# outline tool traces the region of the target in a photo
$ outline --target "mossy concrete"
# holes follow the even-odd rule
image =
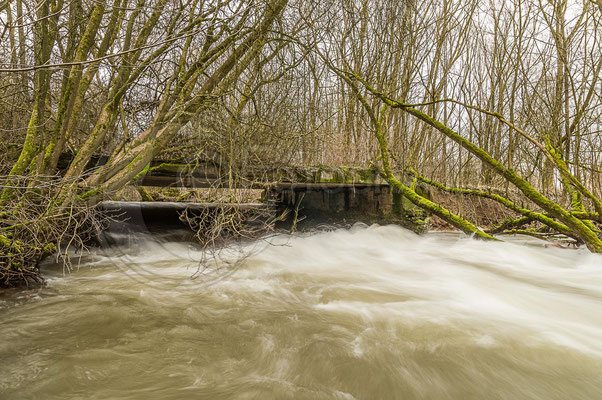
[[[373,167],[367,168],[317,165],[305,167],[245,167],[242,178],[233,183],[235,187],[245,187],[262,188],[266,191],[261,197],[265,200],[274,201],[282,207],[298,208],[300,216],[324,221],[335,220],[387,223],[399,224],[417,232],[427,229],[429,221],[429,213],[417,206],[398,190],[389,185],[378,168]],[[153,199],[161,201],[179,201],[196,197],[184,195],[182,191],[203,190],[190,183],[207,181],[211,187],[211,181],[220,188],[218,177],[225,175],[221,171],[223,166],[204,164],[194,165],[166,160],[164,161],[152,161],[146,175],[174,179],[170,185],[161,189],[154,187],[147,187],[149,193]],[[415,192],[426,198],[430,198],[428,187],[422,183],[414,184],[412,175],[399,171],[397,175],[404,178],[408,186],[415,185]],[[136,192],[132,200],[141,199]],[[145,185],[144,180],[138,180],[138,184]],[[186,190],[180,186],[189,186]],[[126,201],[121,195],[117,197]],[[172,185],[181,187],[168,187]]]
[[[311,222],[341,222],[352,223],[356,222],[390,224],[397,224],[416,232],[424,232],[428,227],[430,214],[413,204],[397,190],[385,184],[338,184],[329,182],[320,184],[307,184],[297,183],[288,185],[280,184],[271,190],[271,198],[282,206],[298,211],[298,218],[305,218]],[[428,191],[424,188],[424,193],[428,195]]]

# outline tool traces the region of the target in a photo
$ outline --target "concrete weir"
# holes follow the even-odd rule
[[[424,231],[428,224],[428,215],[386,184],[346,183],[279,183],[269,189],[281,207],[289,207],[299,219],[304,219],[310,224],[317,222],[350,223],[358,222],[388,224],[397,224],[416,232]]]
[[[343,223],[350,224],[356,222],[390,224],[398,224],[417,232],[425,230],[428,225],[428,214],[411,203],[383,180],[376,169],[315,167],[295,168],[250,168],[235,182],[225,182],[220,167],[214,165],[198,167],[189,164],[181,165],[170,162],[153,161],[156,166],[134,184],[139,186],[169,188],[188,188],[192,190],[211,187],[219,189],[225,187],[253,188],[263,190],[262,203],[247,203],[243,204],[157,201],[104,201],[99,206],[117,221],[137,226],[155,226],[182,225],[179,215],[186,210],[197,212],[203,210],[219,209],[225,206],[243,209],[289,209],[287,225],[295,223],[298,228],[317,223]],[[417,186],[415,191],[429,198],[429,192],[425,187]]]
[[[108,218],[106,229],[99,236],[100,241],[115,243],[121,243],[132,234],[146,233],[159,234],[171,233],[176,240],[186,240],[192,232],[186,222],[181,220],[180,216],[186,211],[193,215],[202,212],[217,213],[221,210],[257,211],[257,214],[265,213],[272,208],[264,203],[245,203],[241,204],[225,203],[194,202],[126,201],[103,201],[97,206]]]
[[[194,211],[225,209],[224,208],[244,210],[256,210],[260,211],[265,209],[269,206],[263,203],[254,203],[234,204],[230,203],[166,202],[121,201],[104,201],[99,204],[99,208],[116,221],[133,223],[140,222],[145,224],[172,223],[178,221],[179,214],[187,210]]]
[[[267,192],[277,203],[294,211],[293,214],[305,219],[310,224],[317,222],[352,223],[356,222],[388,224],[397,224],[416,232],[421,232],[427,229],[429,215],[395,190],[383,179],[376,168],[355,168],[347,167],[337,168],[321,166],[317,167],[285,169],[276,174],[279,181],[267,187]],[[417,184],[416,190],[419,194],[430,197],[430,193],[426,187]],[[407,176],[409,185],[411,177],[403,173],[398,176]]]

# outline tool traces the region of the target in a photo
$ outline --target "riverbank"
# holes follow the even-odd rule
[[[11,212],[4,212],[0,222],[5,235],[0,236],[2,249],[0,255],[1,287],[36,285],[43,283],[38,267],[40,260],[56,251],[68,248],[77,251],[87,246],[108,246],[122,240],[128,241],[128,235],[173,229],[190,230],[185,240],[195,240],[205,246],[220,246],[228,237],[256,238],[276,227],[286,230],[306,230],[318,225],[349,226],[356,222],[385,225],[396,224],[417,232],[425,232],[430,230],[457,231],[455,227],[436,215],[430,215],[384,183],[374,169],[330,169],[315,168],[284,170],[275,169],[273,174],[288,182],[264,184],[262,190],[253,187],[225,188],[220,186],[203,188],[128,185],[91,207],[81,204],[58,208],[49,215],[47,211],[52,198],[38,197],[36,190],[31,190],[15,206]],[[519,220],[520,214],[511,211],[496,201],[485,197],[450,193],[425,186],[417,186],[416,190],[454,214],[474,222],[482,230],[495,234],[504,232],[529,234],[544,240],[566,239],[566,235],[557,235],[532,220]],[[500,190],[482,189],[489,192],[512,198],[533,208],[519,193],[507,193]],[[156,169],[157,176],[168,177],[177,183],[181,167],[171,170]],[[509,221],[517,221],[521,223],[508,225],[510,229],[502,229]],[[571,239],[570,244],[578,243]]]

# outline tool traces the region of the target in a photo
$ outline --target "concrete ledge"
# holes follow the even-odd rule
[[[235,208],[243,210],[252,209],[262,209],[268,207],[266,204],[260,203],[213,203],[207,202],[203,203],[191,202],[163,202],[123,201],[104,201],[99,203],[99,207],[104,210],[109,211],[143,210],[151,212],[154,210],[159,211],[164,210],[183,211],[187,209],[195,210],[224,208]]]

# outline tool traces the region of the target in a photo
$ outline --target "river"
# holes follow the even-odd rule
[[[545,248],[535,240],[517,236],[502,243],[485,243],[442,232],[419,236],[396,226],[356,226],[352,228],[287,236],[277,236],[239,248],[246,258],[234,264],[237,254],[224,252],[207,270],[198,270],[203,253],[191,244],[142,240],[127,247],[98,250],[85,256],[73,272],[64,276],[61,265],[46,265],[47,286],[43,289],[9,292],[0,297],[0,399],[505,399],[602,399],[602,256],[579,250]]]

